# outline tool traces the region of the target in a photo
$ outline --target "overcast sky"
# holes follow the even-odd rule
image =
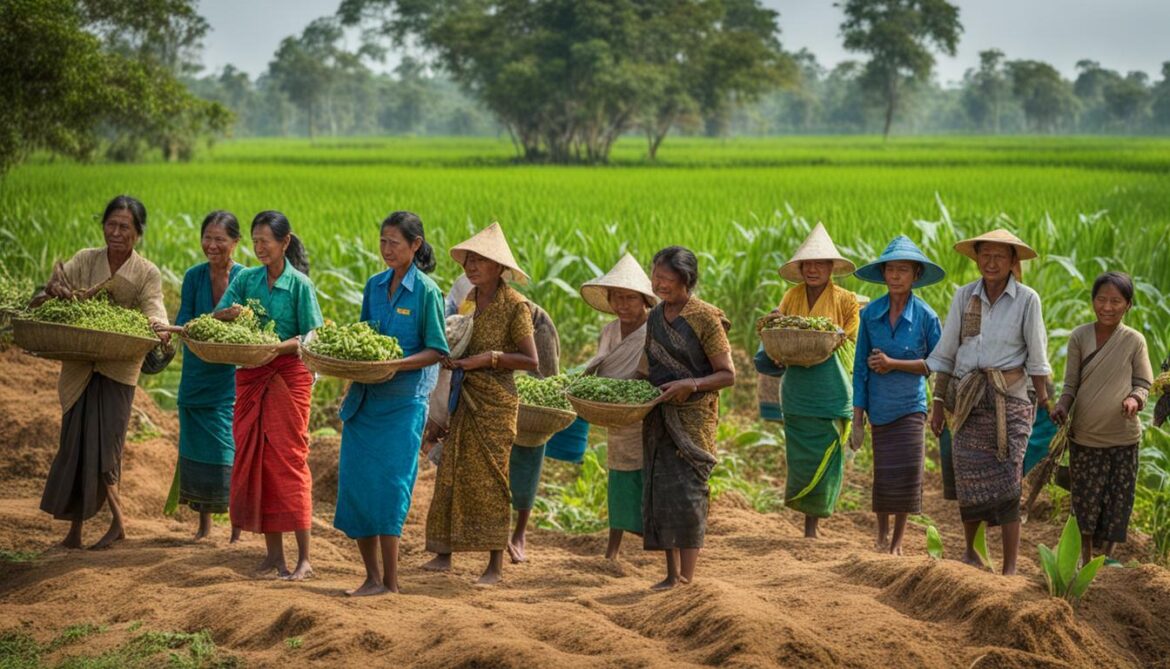
[[[1003,50],[1010,59],[1034,59],[1048,61],[1071,78],[1078,60],[1086,58],[1099,61],[1105,67],[1121,71],[1143,70],[1157,81],[1162,62],[1170,60],[1170,41],[1166,35],[1170,24],[1170,0],[955,0],[965,29],[955,58],[939,57],[936,76],[944,83],[960,80],[965,70],[977,64],[977,52],[994,47]],[[264,71],[281,39],[300,32],[312,19],[335,12],[339,0],[201,0],[199,9],[213,27],[205,42],[204,65],[212,71],[230,63],[254,77]],[[790,51],[807,46],[825,66],[853,57],[841,47],[838,29],[842,16],[831,0],[763,0],[765,4],[779,11],[783,46]]]

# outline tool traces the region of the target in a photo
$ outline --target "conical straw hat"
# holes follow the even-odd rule
[[[453,259],[462,266],[468,252],[474,252],[505,267],[503,278],[521,284],[528,284],[529,276],[520,269],[507,242],[501,225],[497,222],[492,224],[469,239],[451,248],[449,253]]]
[[[976,261],[977,255],[975,249],[976,244],[980,242],[991,242],[1011,245],[1016,248],[1018,260],[1028,260],[1036,258],[1038,254],[1029,246],[1009,231],[1002,229],[997,229],[978,236],[958,242],[954,247],[956,251]]]
[[[653,306],[659,301],[653,292],[650,279],[638,262],[631,254],[626,253],[609,272],[597,278],[584,283],[580,289],[581,296],[590,306],[601,312],[613,314],[614,312],[609,303],[608,296],[608,288],[621,288],[637,292],[645,296],[649,305]]]
[[[803,279],[800,273],[800,263],[807,260],[829,260],[833,261],[832,275],[837,276],[851,274],[855,269],[855,265],[840,254],[822,223],[817,223],[815,227],[790,259],[778,270],[781,277],[790,282],[800,283]]]

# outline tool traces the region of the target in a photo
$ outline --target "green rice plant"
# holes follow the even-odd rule
[[[987,544],[986,531],[986,522],[980,522],[973,541],[973,547],[981,562],[986,569],[994,570],[994,566],[991,560]]]
[[[928,525],[926,529],[926,540],[927,552],[930,557],[935,560],[942,560],[944,555],[944,550],[942,538],[937,528],[933,525]]]
[[[1040,561],[1050,596],[1063,598],[1075,604],[1083,597],[1107,556],[1101,555],[1078,567],[1081,557],[1082,537],[1074,514],[1070,514],[1062,532],[1056,552],[1042,544],[1038,545]]]

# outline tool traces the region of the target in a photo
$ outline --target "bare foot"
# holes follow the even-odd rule
[[[879,553],[886,553],[891,552],[891,547],[887,540],[877,540],[875,543],[874,550]]]
[[[1003,576],[1012,576],[1016,575],[1017,571],[1015,565],[1009,566],[1005,565],[1002,572]]]
[[[292,581],[300,581],[312,579],[315,575],[308,561],[306,560],[299,563],[294,571],[290,574],[281,576],[282,579]]]
[[[193,538],[193,541],[200,541],[209,535],[211,527],[211,521],[210,514],[206,514],[200,513],[200,521],[196,532]]]
[[[509,542],[507,546],[507,551],[513,564],[518,564],[526,561],[526,557],[524,551],[524,542],[522,538],[518,543]]]
[[[651,586],[651,591],[662,591],[671,589],[681,584],[682,583],[681,579],[669,577],[656,584]]]
[[[382,582],[382,585],[386,592],[394,594],[400,593],[400,588],[396,580],[392,583]]]
[[[230,541],[231,544],[235,544],[239,541],[242,531],[240,527],[234,526],[233,525],[232,529]]]
[[[267,575],[275,570],[277,577],[283,578],[289,575],[290,573],[282,557],[276,558],[267,557],[256,569],[256,576],[258,577]]]
[[[110,548],[114,543],[125,539],[124,529],[120,526],[112,526],[102,538],[96,543],[90,547],[90,550],[102,550]]]
[[[476,582],[476,585],[483,586],[490,586],[498,584],[502,579],[502,575],[500,572],[489,567]]]
[[[446,572],[451,570],[451,556],[449,555],[436,555],[433,559],[422,565],[422,569],[429,571],[442,572]]]
[[[70,531],[65,537],[60,544],[61,547],[68,549],[83,549],[81,531],[76,532]]]
[[[383,594],[390,591],[380,580],[375,580],[367,578],[365,582],[358,588],[351,590],[345,591],[346,595],[354,597],[365,596],[369,596]]]
[[[890,555],[901,556],[903,553],[901,544],[895,544],[890,546],[888,551]]]
[[[985,569],[984,565],[978,554],[977,554],[972,551],[966,551],[960,559],[965,564],[981,569]]]

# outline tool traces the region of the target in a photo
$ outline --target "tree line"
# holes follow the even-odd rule
[[[317,19],[279,44],[266,70],[254,78],[232,66],[201,76],[200,53],[209,25],[197,12],[197,0],[144,0],[131,6],[117,0],[10,0],[0,4],[0,82],[11,95],[0,111],[0,174],[35,149],[84,158],[138,159],[153,151],[170,160],[189,159],[199,145],[226,134],[291,136],[398,134],[474,135],[507,134],[525,161],[604,163],[619,136],[642,136],[651,161],[670,132],[708,135],[822,133],[1164,133],[1170,130],[1170,62],[1164,64],[1158,82],[1142,72],[1121,73],[1085,59],[1069,81],[1049,62],[1011,59],[999,50],[988,50],[957,85],[940,86],[934,75],[936,53],[954,55],[963,31],[958,8],[945,0],[840,0],[842,44],[859,57],[827,68],[810,51],[788,52],[781,45],[780,15],[755,0],[341,0],[336,14]],[[421,55],[400,57],[392,73],[377,72],[390,50]],[[347,47],[346,31],[362,35],[355,47]]]

